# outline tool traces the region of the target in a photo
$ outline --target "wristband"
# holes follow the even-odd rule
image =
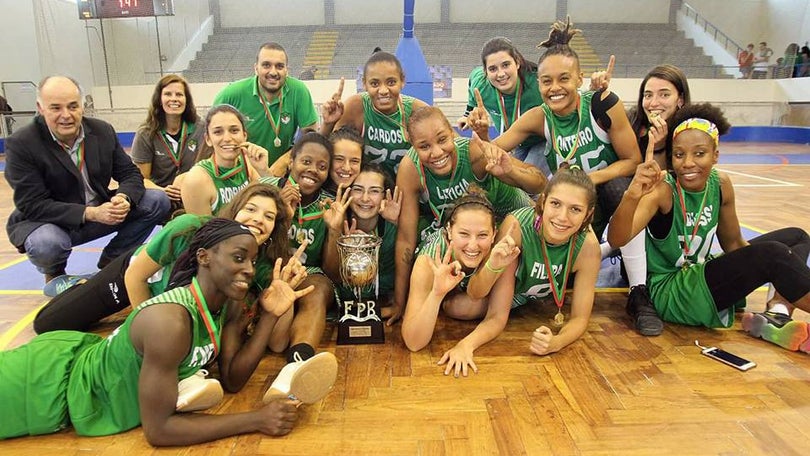
[[[496,273],[494,274],[502,273],[505,269],[505,267],[500,268],[496,269],[491,266],[490,264],[490,260],[488,258],[485,264],[485,268],[491,272]]]

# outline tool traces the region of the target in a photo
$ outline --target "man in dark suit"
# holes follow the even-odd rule
[[[33,122],[18,130],[7,139],[5,176],[13,190],[15,208],[7,222],[8,239],[22,253],[27,253],[30,260],[45,277],[46,281],[63,274],[73,245],[82,244],[114,232],[118,233],[104,249],[98,263],[100,269],[118,256],[144,241],[158,223],[166,218],[171,204],[163,191],[145,190],[141,173],[124,151],[112,126],[98,119],[84,118],[81,92],[77,83],[68,77],[52,76],[44,79],[38,87],[37,106],[39,114]],[[112,178],[119,184],[117,190],[108,189]]]

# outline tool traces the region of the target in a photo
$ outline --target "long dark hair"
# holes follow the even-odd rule
[[[684,106],[691,103],[691,96],[687,78],[683,71],[676,66],[668,64],[663,64],[655,67],[649,71],[642,81],[639,89],[639,93],[636,106],[628,113],[633,131],[638,136],[643,129],[649,130],[650,124],[648,117],[644,112],[643,104],[645,88],[648,81],[652,78],[658,78],[670,82],[676,89],[678,93],[677,95],[682,98]]]
[[[268,260],[271,264],[278,258],[282,258],[285,263],[289,256],[288,230],[291,221],[285,208],[285,204],[280,195],[279,189],[273,185],[259,182],[255,182],[240,190],[229,203],[218,212],[218,217],[234,220],[239,211],[243,209],[249,200],[255,196],[267,197],[274,200],[277,210],[274,228],[265,244],[259,246],[259,257]]]
[[[224,112],[234,114],[239,121],[244,131],[247,132],[246,125],[246,118],[238,109],[231,105],[227,104],[219,104],[221,105],[212,106],[206,114],[204,123],[205,133],[206,137],[208,134],[208,130],[211,120],[216,114]],[[204,145],[200,149],[194,162],[212,157],[213,151],[213,147],[209,146],[206,141]]]
[[[162,77],[156,84],[151,98],[146,121],[139,127],[145,131],[147,137],[150,138],[161,130],[165,128],[166,124],[166,114],[162,106],[162,90],[167,86],[173,83],[182,83],[184,90],[186,103],[185,108],[181,116],[182,122],[188,123],[194,125],[198,120],[198,116],[190,90],[188,82],[181,76],[174,74],[169,74]]]
[[[517,49],[507,37],[494,37],[486,42],[483,47],[481,53],[481,58],[484,69],[484,73],[486,76],[486,58],[490,55],[502,51],[508,53],[515,61],[519,67],[518,74],[521,84],[525,85],[528,78],[532,77],[536,78],[537,65],[532,62],[527,61],[521,53]]]
[[[593,219],[597,196],[596,188],[589,176],[579,167],[566,167],[559,168],[546,185],[535,206],[535,213],[541,217],[543,213],[543,206],[548,196],[553,190],[557,186],[561,184],[568,184],[582,189],[586,191],[587,210],[590,214],[584,219],[579,231],[581,233],[587,231]]]

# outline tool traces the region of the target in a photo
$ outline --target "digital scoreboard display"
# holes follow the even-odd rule
[[[173,15],[173,0],[78,0],[78,6],[80,19],[124,18],[135,17],[148,17]]]

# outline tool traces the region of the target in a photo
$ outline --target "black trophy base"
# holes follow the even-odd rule
[[[337,345],[368,344],[381,344],[385,342],[384,333],[383,322],[379,320],[370,320],[362,322],[347,320],[338,323],[338,328]]]

